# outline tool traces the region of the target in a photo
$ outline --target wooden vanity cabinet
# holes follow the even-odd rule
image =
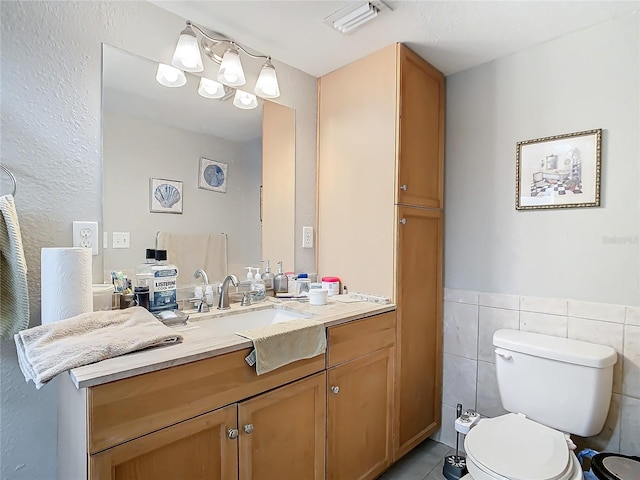
[[[239,403],[238,408],[239,442],[239,480],[303,479],[314,480],[324,480],[325,452],[326,373],[323,372]]]
[[[439,428],[441,396],[442,272],[445,79],[443,75],[403,44],[394,44],[319,78],[318,120],[318,271],[338,276],[352,290],[392,297],[397,306],[397,335],[395,373],[396,381],[393,462],[400,458]]]
[[[321,480],[324,476],[325,373],[323,372],[247,400],[207,413],[113,447],[90,457],[89,476],[92,480],[194,480],[198,479],[217,480],[268,480],[276,478],[303,478],[311,480]]]
[[[193,479],[226,480],[238,478],[238,458],[237,441],[229,437],[229,432],[236,428],[237,405],[230,405],[127,442],[90,456],[89,465],[89,478],[93,480],[162,480]]]
[[[244,360],[250,348],[87,388],[77,389],[68,377],[59,379],[58,385],[58,478],[79,480],[87,477],[91,480],[230,479],[278,478],[279,472],[290,471],[292,454],[300,455],[295,464],[296,472],[305,472],[298,478],[321,479],[324,475],[324,443],[326,400],[325,355],[295,362],[258,377]],[[251,434],[243,429],[250,424],[254,426]]]
[[[377,478],[392,463],[393,376],[396,312],[391,312],[328,329],[327,412],[327,460],[326,479],[331,480],[361,480]]]

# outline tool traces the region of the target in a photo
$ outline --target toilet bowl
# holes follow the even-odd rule
[[[529,332],[502,329],[495,332],[494,337],[496,374],[500,396],[504,409],[511,413],[481,421],[469,431],[464,442],[470,479],[476,480],[581,480],[583,476],[579,461],[571,449],[576,447],[562,431],[585,437],[593,436],[601,431],[608,411],[612,389],[613,367],[617,359],[616,351],[610,347]]]
[[[563,433],[528,419],[524,416],[510,413],[497,417],[483,420],[469,432],[465,439],[465,450],[467,454],[467,465],[470,477],[474,480],[578,480],[582,478],[581,467],[576,457],[569,448]]]

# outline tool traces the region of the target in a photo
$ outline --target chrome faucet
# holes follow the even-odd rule
[[[194,273],[193,275],[195,279],[202,277],[205,286],[209,284],[208,277],[206,273],[203,269],[197,269]]]
[[[233,275],[228,275],[223,281],[220,287],[219,294],[219,299],[217,309],[222,310],[229,309],[230,307],[228,291],[230,281],[236,288],[238,286],[238,282],[237,278]]]

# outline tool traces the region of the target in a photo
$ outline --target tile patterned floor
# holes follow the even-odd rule
[[[415,448],[377,479],[380,480],[443,480],[442,470],[444,457],[455,453],[453,448],[443,444],[427,439]]]

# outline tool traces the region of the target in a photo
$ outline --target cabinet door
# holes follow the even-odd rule
[[[437,429],[440,422],[441,371],[442,300],[442,211],[399,206],[398,215],[400,221],[398,232],[398,278],[396,358],[396,414],[394,460],[399,458]]]
[[[405,46],[401,45],[399,59],[400,111],[398,153],[398,204],[412,205],[436,208],[443,208],[444,123],[445,81],[442,74]]]
[[[327,480],[358,480],[375,478],[392,463],[392,449],[393,348],[387,347],[328,370],[327,431]]]
[[[238,405],[238,419],[240,434],[239,452],[240,480],[259,480],[292,479],[319,480],[324,479],[325,446],[326,372],[318,374],[255,397]]]
[[[229,430],[236,428],[236,405],[234,404],[177,424],[90,456],[89,476],[91,480],[227,480],[238,478],[237,461],[237,440],[229,438]]]

